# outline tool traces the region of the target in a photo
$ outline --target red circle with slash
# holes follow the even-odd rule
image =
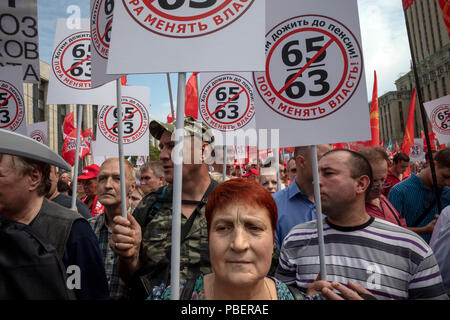
[[[149,121],[149,115],[147,110],[141,102],[134,98],[123,96],[122,99],[122,110],[124,113],[124,117],[122,121],[125,124],[123,128],[124,132],[123,138],[125,144],[132,143],[140,139],[145,134],[148,129]],[[100,131],[107,140],[116,143],[118,142],[118,131],[116,130],[118,126],[117,119],[115,116],[118,112],[114,112],[116,108],[115,106],[104,106],[100,109],[98,122]]]
[[[122,0],[124,6],[129,15],[142,27],[152,32],[163,36],[177,38],[187,38],[203,36],[215,32],[228,26],[238,19],[251,7],[255,0],[249,0],[245,2],[237,2],[233,0],[225,0],[218,3],[214,2],[207,7],[202,7],[198,3],[196,7],[192,6],[193,1],[182,1],[181,5],[176,4],[180,1],[170,4],[167,2],[165,5],[173,8],[164,8],[158,3],[161,1],[147,0]],[[217,16],[221,18],[222,22],[218,23]],[[201,24],[205,29],[199,28]],[[227,12],[226,16],[221,14]],[[167,25],[174,26],[169,28]]]
[[[8,130],[15,131],[19,127],[23,120],[25,115],[25,108],[23,98],[20,94],[19,90],[9,82],[0,79],[0,94],[3,92],[3,100],[0,100],[0,128],[3,129],[4,128]],[[15,116],[11,117],[11,112]]]

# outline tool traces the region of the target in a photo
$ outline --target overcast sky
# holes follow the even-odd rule
[[[410,55],[401,0],[358,0],[363,52],[365,61],[365,71],[368,97],[369,101],[372,95],[373,81],[373,71],[377,70],[378,86],[378,95],[380,96],[389,91],[395,90],[395,80],[401,75],[409,71],[410,67]],[[70,5],[80,6],[82,18],[89,18],[89,0],[38,0],[40,54],[42,61],[49,62],[53,45],[57,18],[66,18],[70,15],[66,12]],[[154,119],[165,120],[170,108],[166,77],[163,73],[163,75],[135,75],[129,76],[128,85],[148,85],[151,89],[151,114]],[[171,75],[174,100],[176,104],[176,96],[177,78],[175,73]]]

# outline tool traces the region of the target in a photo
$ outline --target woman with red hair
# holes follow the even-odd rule
[[[308,295],[267,275],[271,266],[272,256],[275,245],[275,229],[277,221],[277,208],[275,202],[269,192],[258,183],[248,179],[236,178],[224,182],[215,188],[209,196],[205,212],[209,242],[210,260],[213,272],[209,274],[202,274],[196,279],[181,281],[180,286],[180,299],[197,300],[294,300],[295,293],[295,299],[316,300],[321,300],[319,293],[324,293],[321,288],[331,288],[331,284],[324,281],[316,281],[310,284],[307,291]],[[160,287],[155,287],[153,293],[148,299],[160,300],[170,300],[170,286],[161,294]],[[349,288],[338,288],[345,298],[353,298],[353,294]],[[325,296],[332,299],[343,299],[330,291]]]
[[[272,277],[267,277],[271,264],[274,245],[274,235],[277,218],[277,207],[271,195],[259,183],[246,179],[238,178],[229,180],[217,186],[209,196],[206,206],[206,215],[212,273],[200,276],[195,282],[186,299],[229,300],[270,300],[283,299],[293,300],[293,296],[286,285]],[[180,284],[181,296],[187,296],[183,292],[187,286],[185,281]],[[170,286],[164,293],[162,299],[170,299]]]

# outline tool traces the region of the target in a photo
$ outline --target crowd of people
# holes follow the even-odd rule
[[[365,148],[358,151],[335,149],[326,144],[317,146],[320,193],[322,212],[318,213],[314,191],[311,147],[297,147],[288,162],[280,161],[280,171],[276,169],[273,158],[261,163],[227,166],[225,180],[222,173],[223,165],[207,165],[206,156],[214,147],[214,139],[206,125],[198,126],[192,117],[184,119],[185,146],[200,163],[183,163],[181,199],[180,274],[180,298],[192,300],[246,299],[265,300],[382,299],[449,299],[450,292],[450,148],[442,149],[432,154],[438,188],[433,188],[433,178],[429,163],[414,167],[409,177],[404,176],[411,159],[400,152],[391,159],[382,147]],[[0,218],[29,226],[55,248],[58,257],[66,269],[77,265],[80,277],[65,296],[82,300],[103,299],[163,300],[171,298],[170,271],[171,262],[174,162],[172,158],[174,125],[151,121],[150,134],[159,141],[160,160],[148,162],[137,168],[124,159],[127,218],[122,216],[119,158],[109,158],[100,165],[87,165],[77,179],[78,190],[72,190],[73,183],[69,174],[41,161],[15,155],[0,154]],[[321,278],[317,218],[323,221],[326,276]],[[76,212],[70,210],[72,191],[77,193]]]

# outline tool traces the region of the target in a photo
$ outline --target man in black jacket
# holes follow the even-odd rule
[[[78,299],[109,299],[109,294],[105,272],[97,240],[88,222],[79,215],[46,199],[45,196],[49,191],[51,184],[49,177],[50,171],[50,165],[46,163],[26,157],[21,157],[3,153],[0,149],[0,216],[29,226],[55,247],[59,257],[65,266],[68,278],[67,283],[69,289],[73,289]]]

